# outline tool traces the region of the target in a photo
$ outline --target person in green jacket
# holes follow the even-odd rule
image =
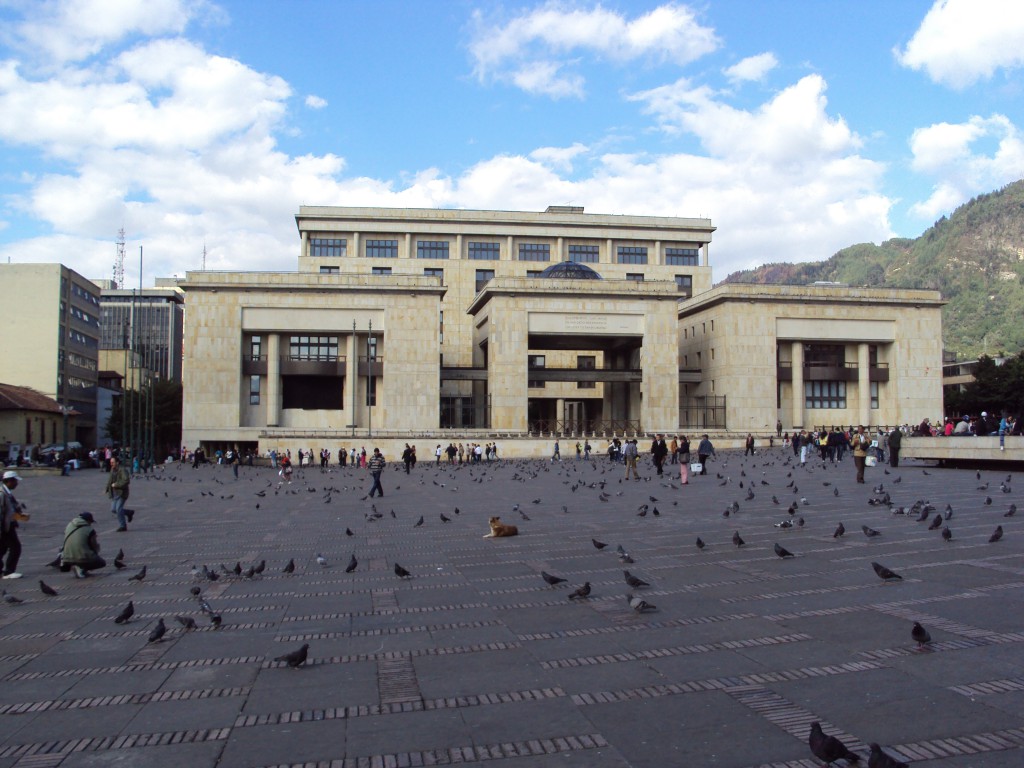
[[[62,549],[60,570],[64,572],[74,569],[76,578],[84,578],[89,571],[105,567],[107,562],[99,555],[100,547],[96,533],[93,527],[94,517],[90,512],[83,512],[70,521],[65,530],[64,544]]]
[[[133,512],[126,512],[124,506],[129,494],[129,488],[131,480],[131,476],[128,470],[116,455],[111,460],[111,467],[106,485],[105,492],[112,500],[111,512],[117,515],[119,525],[118,532],[127,531],[127,520],[133,517]]]

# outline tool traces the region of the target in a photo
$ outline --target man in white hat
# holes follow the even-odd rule
[[[3,564],[3,579],[18,579],[22,577],[17,568],[22,549],[17,532],[19,518],[25,519],[23,507],[15,498],[13,492],[17,487],[21,477],[13,470],[6,470],[3,474],[0,483],[0,564]]]

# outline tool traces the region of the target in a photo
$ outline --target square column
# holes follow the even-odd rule
[[[792,425],[795,431],[804,427],[804,397],[803,366],[804,361],[803,352],[803,342],[796,341],[791,343],[792,377]]]
[[[859,343],[857,351],[858,377],[858,410],[859,424],[866,426],[870,424],[870,364],[869,345],[865,343]]]
[[[280,422],[281,396],[280,357],[280,334],[270,332],[267,336],[267,366],[266,421],[268,427],[279,426]]]
[[[353,332],[346,336],[345,348],[346,360],[346,390],[343,406],[349,413],[349,417],[347,427],[352,428],[358,426],[357,409],[358,379],[357,338],[354,327]]]

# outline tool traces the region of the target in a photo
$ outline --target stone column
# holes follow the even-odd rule
[[[269,427],[279,426],[280,420],[281,394],[280,369],[280,334],[271,333],[267,335],[267,380],[266,403],[266,422]]]
[[[870,426],[870,405],[871,401],[870,394],[870,367],[869,344],[859,342],[857,350],[858,380],[858,417],[860,425]]]
[[[457,234],[455,240],[455,254],[449,257],[457,259],[463,259],[463,234]]]
[[[513,251],[514,239],[512,235],[508,235],[506,241],[506,248],[508,255],[508,259],[512,261],[517,261],[517,255]]]
[[[803,342],[795,341],[791,343],[792,375],[792,426],[795,431],[804,428],[804,398],[803,365]]]
[[[556,240],[556,252],[554,258],[552,262],[559,263],[565,260],[564,249],[564,238],[559,236]]]
[[[357,402],[358,386],[358,356],[357,337],[354,328],[352,332],[346,336],[345,348],[346,362],[346,381],[344,407],[349,412],[348,424],[350,428],[358,426],[359,422],[357,415],[359,410]]]
[[[405,258],[415,258],[415,255],[412,251],[412,233],[405,233]]]
[[[565,398],[556,398],[556,432],[559,429],[558,425],[564,425],[565,417]]]
[[[301,234],[300,256],[305,257],[310,256],[308,245],[308,231],[302,231]]]

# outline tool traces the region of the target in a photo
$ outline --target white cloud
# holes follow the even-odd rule
[[[743,59],[732,66],[722,71],[730,81],[736,82],[749,81],[761,81],[769,71],[777,67],[778,61],[775,55],[770,51]]]
[[[534,160],[563,172],[571,172],[573,168],[573,159],[589,151],[587,146],[577,142],[569,147],[542,147],[531,152],[529,157]]]
[[[932,192],[927,200],[917,202],[909,209],[912,215],[928,220],[947,213],[977,194],[1001,187],[1024,176],[1024,140],[1019,129],[1007,117],[998,114],[987,118],[973,116],[967,122],[958,124],[940,123],[915,130],[910,140],[913,169],[936,180]]]
[[[482,81],[490,79],[511,83],[528,92],[557,98],[582,96],[584,80],[578,73],[565,74],[565,69],[575,63],[567,57],[586,53],[620,63],[642,60],[687,64],[716,49],[720,44],[712,29],[702,26],[691,9],[676,3],[665,4],[631,20],[621,14],[598,5],[589,10],[560,2],[548,2],[541,7],[523,12],[505,23],[488,23],[481,12],[475,13],[473,35],[469,47],[477,77]]]
[[[963,89],[979,80],[991,77],[997,69],[1015,69],[1024,66],[1024,4],[1005,0],[937,0],[905,48],[893,52],[902,65],[918,71],[924,70],[933,81],[958,89]]]
[[[325,108],[328,104],[327,100],[314,94],[309,94],[305,99],[305,105],[310,108],[317,110]]]

